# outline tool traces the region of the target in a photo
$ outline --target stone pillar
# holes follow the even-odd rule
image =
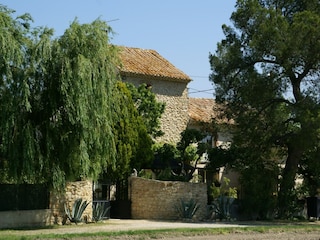
[[[64,203],[71,210],[74,203],[76,199],[82,198],[82,200],[91,203],[87,207],[82,216],[85,221],[86,218],[89,223],[92,219],[92,204],[93,198],[92,181],[86,180],[87,181],[68,182],[66,185],[65,191],[59,192],[50,192],[50,208],[52,212],[52,223],[58,224],[62,224],[63,220],[65,216]]]

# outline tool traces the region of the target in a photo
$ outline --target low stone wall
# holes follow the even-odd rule
[[[92,219],[92,203],[93,199],[92,186],[92,181],[79,181],[77,182],[70,182],[66,184],[65,191],[57,192],[50,192],[50,204],[49,209],[31,210],[5,211],[0,211],[0,228],[6,228],[29,227],[44,226],[48,225],[57,224],[62,224],[63,220],[65,216],[64,204],[66,203],[70,210],[72,209],[72,206],[76,199],[81,198],[85,201],[90,202],[82,216],[90,222]]]
[[[4,229],[9,228],[30,227],[34,227],[50,225],[51,223],[51,210],[49,209],[44,209],[42,210],[32,210],[10,211],[0,211],[0,228]]]
[[[89,221],[93,220],[92,219],[92,204],[93,198],[92,181],[84,181],[70,182],[66,184],[66,187],[64,192],[57,193],[53,192],[50,195],[50,208],[52,212],[52,217],[51,222],[57,224],[61,224],[65,216],[64,204],[66,203],[70,210],[72,210],[72,207],[75,200],[80,198],[84,201],[90,202],[83,214],[83,218],[85,218]]]
[[[180,204],[181,199],[188,202],[191,199],[196,200],[200,207],[193,219],[202,220],[207,217],[207,187],[205,183],[194,183],[171,181],[161,181],[145,179],[137,177],[130,177],[130,184],[131,208],[131,214],[133,219],[157,219],[170,220],[179,219],[179,215],[176,210],[176,206]]]

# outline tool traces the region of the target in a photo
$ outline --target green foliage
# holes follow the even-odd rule
[[[205,136],[203,133],[198,130],[194,129],[185,129],[181,134],[181,140],[178,142],[177,147],[180,151],[182,151],[191,144],[193,143],[197,143],[201,141]]]
[[[231,207],[234,201],[237,197],[237,189],[234,187],[229,187],[230,179],[229,179],[225,177],[223,179],[223,183],[218,187],[213,184],[212,183],[211,190],[211,195],[213,199],[213,200],[210,204],[211,207],[213,212],[212,215],[213,218],[223,220],[223,219],[228,220],[232,219],[231,218]]]
[[[176,204],[175,207],[176,211],[181,219],[192,219],[193,217],[199,209],[200,205],[193,199],[186,200],[180,199],[179,204]]]
[[[235,199],[227,196],[220,195],[219,197],[215,198],[212,202],[210,206],[211,211],[212,209],[211,217],[215,219],[224,220],[231,220],[231,207]]]
[[[117,161],[112,167],[108,169],[108,177],[115,180],[125,178],[129,176],[133,169],[140,170],[143,168],[150,168],[153,158],[152,139],[162,134],[160,130],[160,118],[164,110],[164,104],[156,101],[155,96],[144,84],[136,88],[133,84],[125,83],[118,81],[113,91],[113,103],[112,108],[114,125],[113,126],[113,132],[115,136],[116,154]]]
[[[312,196],[317,196],[320,192],[320,160],[319,162],[320,156],[320,150],[319,146],[306,153],[301,161],[301,164],[299,169],[299,173],[302,174],[304,180],[301,187],[303,189],[303,193],[304,197]]]
[[[186,163],[190,163],[197,160],[199,157],[198,153],[197,155],[198,150],[197,146],[195,144],[191,144],[185,148],[183,154],[183,159]]]
[[[101,170],[114,163],[115,159],[115,151],[114,140],[112,131],[111,104],[112,89],[116,79],[117,75],[115,67],[118,61],[116,48],[108,44],[108,33],[110,29],[104,22],[97,20],[90,24],[81,25],[74,21],[61,38],[53,42],[53,56],[56,61],[53,61],[51,66],[54,71],[49,71],[48,77],[49,83],[46,102],[49,103],[47,107],[49,115],[54,114],[55,124],[49,123],[48,127],[50,131],[48,135],[49,140],[51,140],[55,147],[49,146],[51,158],[58,158],[56,162],[63,160],[61,169],[66,173],[66,177],[73,179],[78,178],[96,178],[101,172]]]
[[[278,166],[274,165],[270,165],[270,162],[264,163],[260,161],[255,161],[254,163],[244,169],[241,170],[241,176],[240,180],[243,191],[242,192],[242,212],[247,215],[247,217],[255,220],[258,219],[262,220],[274,218],[277,214],[276,210],[277,198],[277,192],[279,171]],[[287,201],[288,206],[290,206],[291,202]]]
[[[218,187],[213,184],[211,187],[211,194],[213,198],[217,198],[220,196],[225,196],[236,199],[237,197],[237,189],[234,187],[229,187],[230,181],[230,179],[223,177],[222,183],[221,183],[219,187]]]
[[[212,72],[210,79],[216,86],[216,101],[225,104],[224,117],[235,120],[236,126],[233,143],[250,157],[241,159],[242,166],[249,165],[252,159],[265,162],[270,161],[271,166],[275,160],[280,164],[285,160],[285,167],[281,173],[281,178],[279,196],[279,214],[287,212],[287,201],[292,201],[291,196],[294,189],[296,174],[303,157],[318,144],[320,126],[319,83],[318,78],[320,71],[319,65],[320,61],[320,31],[318,27],[320,23],[320,6],[319,1],[293,1],[253,0],[238,0],[231,18],[234,27],[223,25],[225,39],[218,43],[216,53],[209,56]]]
[[[144,178],[147,179],[153,179],[153,175],[150,169],[146,170],[147,169],[142,169],[142,170],[138,172],[138,177]]]
[[[143,121],[147,128],[147,132],[154,138],[164,135],[160,128],[160,120],[161,116],[164,112],[165,108],[165,103],[157,101],[155,95],[151,90],[152,89],[145,84],[141,84],[140,86],[136,87],[132,84],[126,83],[128,89],[130,90],[132,98],[139,113],[143,120]]]
[[[156,178],[157,180],[166,181],[178,181],[185,182],[190,180],[188,179],[186,179],[185,175],[181,174],[177,174],[177,171],[180,172],[180,168],[179,170],[173,170],[170,168],[167,168],[163,169],[156,174]]]
[[[106,202],[98,202],[93,204],[92,218],[94,222],[98,222],[103,220],[106,216],[111,207],[105,207]]]
[[[181,138],[180,142],[176,146],[172,144],[155,145],[154,148],[155,156],[155,160],[162,168],[162,170],[158,169],[157,176],[158,179],[165,180],[190,181],[193,177],[193,173],[195,172],[196,166],[202,154],[206,152],[210,147],[208,144],[201,143],[200,141],[204,138],[204,134],[197,130],[193,129],[187,129],[181,133]]]
[[[221,147],[217,147],[209,149],[208,152],[208,157],[209,163],[207,166],[208,169],[215,170],[221,167],[228,166],[232,166],[232,164],[237,160],[237,156],[236,151],[232,146],[229,148]]]
[[[70,212],[69,208],[65,205],[67,204],[64,205],[65,211],[65,213],[67,217],[72,223],[77,223],[75,224],[82,222],[82,216],[85,210],[89,204],[89,202],[85,201],[84,201],[80,198],[78,199],[76,199],[72,207],[72,211]]]
[[[155,153],[159,154],[163,159],[169,159],[171,158],[176,159],[180,157],[180,153],[176,147],[175,145],[167,143],[161,144],[158,143],[158,144],[153,145],[153,149]]]
[[[201,142],[206,135],[206,134],[198,130],[194,129],[185,129],[181,134],[181,138],[179,142],[177,144],[177,148],[180,152],[181,157],[184,164],[190,164],[192,163],[196,165],[201,156],[205,153],[211,148],[210,144],[205,143]]]
[[[35,72],[38,67],[38,75],[41,79],[41,69],[48,59],[48,53],[40,51],[49,45],[48,40],[52,34],[52,31],[45,29],[41,29],[42,38],[34,44],[32,39],[28,37],[32,32],[28,27],[31,20],[30,16],[26,15],[14,19],[11,15],[13,11],[7,9],[1,5],[0,14],[0,26],[2,30],[0,33],[0,55],[2,56],[0,62],[1,67],[0,70],[1,75],[0,86],[0,106],[1,110],[0,117],[0,166],[9,174],[8,179],[12,178],[23,178],[29,174],[29,181],[38,181],[42,178],[39,173],[44,168],[39,142],[39,131],[34,127],[35,123],[30,114],[36,115],[39,106],[32,106],[33,102],[39,98],[41,93],[38,86],[36,86]],[[33,172],[32,176],[29,172]]]
[[[111,93],[114,84],[118,77],[117,68],[119,61],[116,48],[109,44],[110,27],[104,22],[98,19],[89,24],[80,24],[75,20],[60,38],[52,40],[53,30],[45,28],[29,28],[30,17],[26,15],[13,19],[11,11],[1,6],[0,13],[0,26],[2,30],[0,34],[1,75],[0,86],[0,168],[9,175],[4,181],[25,182],[49,182],[55,189],[63,187],[65,181],[86,178],[96,179],[104,168],[115,164],[115,153],[114,137],[112,132]]]
[[[177,149],[174,145],[166,143],[162,145],[158,145],[154,146],[155,156],[155,160],[154,165],[156,165],[156,169],[152,169],[156,173],[156,177],[158,180],[169,181],[188,181],[191,179],[190,178],[185,170],[185,166],[182,160],[181,154],[184,154],[180,152]]]
[[[154,145],[153,149],[155,153],[155,159],[159,159],[161,163],[161,165],[165,168],[170,168],[170,160],[176,160],[180,159],[180,153],[175,146],[171,144],[165,143],[166,144],[162,144]]]
[[[113,103],[112,107],[113,115],[113,133],[115,138],[116,154],[117,161],[112,168],[108,169],[108,178],[115,180],[125,178],[129,176],[133,168],[137,169],[138,171],[143,167],[149,166],[153,157],[152,148],[152,138],[148,135],[147,130],[142,118],[139,114],[132,99],[131,94],[125,83],[118,81],[113,92]]]

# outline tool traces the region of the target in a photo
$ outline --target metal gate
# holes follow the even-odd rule
[[[126,180],[118,180],[116,183],[116,199],[110,202],[111,204],[111,210],[110,214],[111,218],[126,219],[132,218],[131,217],[131,202],[128,195],[129,191],[129,183],[128,179],[124,179]]]

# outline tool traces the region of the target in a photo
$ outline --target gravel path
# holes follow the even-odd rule
[[[251,226],[246,224],[240,225],[241,224],[223,223],[191,223],[185,222],[163,221],[141,220],[131,220],[133,219],[123,220],[111,219],[102,224],[86,224],[62,226],[58,228],[50,229],[42,229],[22,231],[27,235],[44,234],[50,234],[55,233],[59,234],[74,233],[102,232],[124,231],[137,230],[145,230],[164,229],[187,228],[215,228],[238,227],[246,227]],[[21,231],[18,232],[21,233]]]

